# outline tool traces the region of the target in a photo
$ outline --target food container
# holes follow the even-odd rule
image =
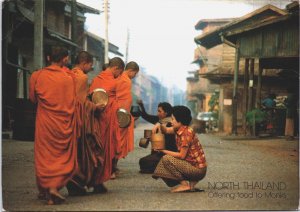
[[[117,110],[117,120],[118,118],[119,127],[124,128],[128,127],[130,124],[131,120],[131,116],[129,112],[122,108],[121,108]]]
[[[133,105],[132,107],[131,105],[131,110],[130,111],[131,115],[135,117],[139,117],[141,114],[141,112],[139,106],[135,105]]]
[[[160,150],[162,149],[165,149],[165,138],[164,134],[160,133],[155,133],[157,134],[152,134],[151,139],[151,145],[152,147],[150,148]]]
[[[108,96],[107,92],[103,89],[102,88],[98,88],[94,90],[93,91],[91,97],[91,99],[93,103],[101,105],[101,104],[105,106],[107,105],[109,99]]]
[[[152,130],[150,129],[145,129],[144,132],[144,138],[151,138],[152,132]]]
[[[146,138],[141,138],[139,144],[139,146],[143,148],[147,148],[150,142],[150,140]]]

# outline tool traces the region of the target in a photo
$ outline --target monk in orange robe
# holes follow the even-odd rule
[[[102,145],[104,154],[103,166],[97,170],[93,180],[94,190],[97,194],[98,187],[101,186],[102,188],[102,184],[110,179],[112,172],[112,161],[115,156],[116,152],[116,142],[114,138],[115,136],[115,131],[118,126],[117,116],[116,112],[118,108],[118,105],[116,99],[116,85],[117,81],[116,78],[123,72],[125,65],[122,59],[118,57],[113,57],[115,58],[110,59],[108,66],[105,71],[100,72],[100,74],[94,78],[89,89],[89,93],[92,93],[95,89],[100,88],[104,89],[107,93],[109,97],[108,103],[102,112],[100,113],[98,121],[99,125],[99,130],[96,135],[96,136],[101,138]]]
[[[103,105],[96,105],[87,98],[88,94],[88,80],[87,73],[92,70],[93,61],[93,57],[89,53],[85,51],[80,51],[75,60],[75,67],[71,70],[75,73],[76,91],[76,98],[78,102],[79,102],[77,106],[78,110],[77,125],[79,129],[78,142],[78,165],[79,167],[76,173],[67,185],[68,192],[70,196],[82,195],[86,193],[85,186],[89,186],[95,169],[98,167],[100,167],[103,162],[103,155],[102,155],[100,138],[94,136],[94,131],[98,130],[96,125],[94,124],[96,111],[104,109]]]
[[[50,57],[51,65],[33,73],[30,79],[30,100],[37,104],[36,126],[35,133],[34,153],[36,177],[37,183],[39,190],[39,199],[48,199],[48,204],[57,204],[62,202],[66,199],[59,193],[59,190],[66,185],[73,175],[77,168],[77,151],[76,138],[77,134],[76,121],[76,113],[75,106],[76,102],[74,77],[70,70],[64,70],[63,66],[68,62],[68,51],[62,47],[52,47]]]
[[[76,87],[76,94],[78,99],[82,102],[83,102],[86,100],[88,93],[88,78],[87,73],[92,70],[93,62],[93,58],[89,53],[85,51],[80,51],[82,52],[79,52],[75,60],[75,67],[71,70],[73,71],[75,75]]]
[[[131,61],[126,65],[125,70],[122,74],[118,80],[117,84],[116,95],[118,103],[119,108],[122,108],[129,112],[131,108],[132,104],[131,85],[132,85],[131,80],[137,75],[139,71],[139,67],[137,63],[133,61]],[[131,121],[129,126],[126,128],[117,128],[117,135],[118,149],[120,149],[120,153],[117,155],[117,159],[123,158],[127,156],[130,151],[133,151],[134,147],[134,117],[131,117]]]

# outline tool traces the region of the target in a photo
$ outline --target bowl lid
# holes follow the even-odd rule
[[[125,109],[121,108],[117,110],[117,117],[119,125],[119,127],[124,128],[128,127],[131,121],[131,117],[130,113]]]
[[[93,89],[92,98],[92,102],[96,104],[102,104],[106,106],[108,102],[109,99],[108,96],[107,92],[103,89],[102,88],[98,88],[94,90]]]

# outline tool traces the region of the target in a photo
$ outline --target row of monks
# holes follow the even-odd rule
[[[59,204],[65,201],[65,197],[58,191],[66,185],[69,195],[81,195],[86,193],[86,188],[92,187],[94,193],[102,193],[107,191],[103,183],[114,177],[117,170],[116,165],[118,160],[125,157],[134,147],[133,131],[134,125],[133,116],[128,128],[119,128],[116,111],[121,107],[129,111],[132,103],[131,88],[131,81],[139,71],[138,63],[132,61],[125,65],[122,59],[118,57],[110,59],[107,68],[94,78],[89,87],[87,74],[93,67],[93,58],[88,52],[82,51],[78,53],[73,69],[65,68],[69,60],[69,53],[66,48],[58,46],[52,46],[46,54],[49,66],[33,72],[30,79],[30,100],[37,105],[34,151],[36,181],[39,190],[38,199],[46,200],[47,204]],[[93,103],[89,97],[96,88],[103,88],[108,93],[108,103],[105,105]]]

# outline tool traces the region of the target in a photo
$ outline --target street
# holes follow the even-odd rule
[[[37,189],[35,184],[33,142],[23,142],[12,140],[2,140],[2,187],[3,209],[11,211],[119,211],[181,210],[298,210],[299,198],[299,153],[298,140],[289,141],[279,138],[255,140],[226,140],[214,135],[202,134],[198,135],[205,151],[208,164],[208,171],[206,177],[196,185],[200,192],[170,193],[170,189],[165,185],[161,179],[155,180],[148,174],[140,174],[138,160],[142,157],[150,153],[150,144],[146,150],[138,146],[139,138],[143,137],[143,130],[151,128],[149,124],[139,124],[135,129],[135,150],[125,159],[119,161],[120,174],[116,179],[105,183],[109,191],[105,194],[90,194],[80,197],[69,197],[65,188],[60,192],[67,197],[66,204],[50,206],[37,199]]]

